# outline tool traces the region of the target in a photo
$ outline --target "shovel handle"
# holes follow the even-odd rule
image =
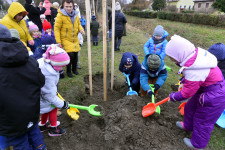
[[[79,109],[88,110],[89,110],[89,107],[85,106],[78,105],[70,104],[69,105],[70,107]]]
[[[157,106],[162,104],[168,101],[169,101],[170,98],[168,97],[156,103],[155,105],[157,108]]]

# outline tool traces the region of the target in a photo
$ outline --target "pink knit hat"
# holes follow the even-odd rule
[[[45,62],[50,63],[56,71],[58,71],[62,68],[61,67],[68,65],[70,61],[70,59],[66,51],[65,51],[59,47],[55,44],[52,44],[43,55]]]
[[[28,22],[29,26],[29,31],[32,32],[36,30],[39,30],[38,26],[32,22],[30,22],[32,21]]]

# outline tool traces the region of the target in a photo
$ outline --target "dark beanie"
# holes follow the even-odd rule
[[[32,2],[32,0],[26,0],[27,5],[28,4],[31,4]]]
[[[155,54],[152,54],[148,56],[148,57],[147,63],[149,70],[154,71],[158,70],[159,66],[160,68],[161,60],[159,56]]]
[[[0,40],[5,40],[13,38],[11,36],[11,34],[8,28],[5,26],[1,24],[0,25]]]
[[[221,61],[225,59],[225,45],[222,43],[218,43],[214,44],[207,50],[214,55],[217,59],[219,61]]]

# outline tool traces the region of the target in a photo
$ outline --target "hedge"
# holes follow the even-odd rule
[[[182,13],[166,12],[160,11],[162,12],[151,12],[133,11],[132,11],[125,12],[125,13],[132,16],[135,16],[143,18],[153,18],[166,19],[166,20],[182,22],[188,23],[201,24],[205,25],[218,26],[225,27],[225,16],[223,15],[212,15],[202,14],[186,13]]]

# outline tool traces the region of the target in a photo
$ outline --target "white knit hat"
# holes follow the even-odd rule
[[[116,2],[115,5],[115,9],[116,11],[121,10],[121,6],[119,2]]]

